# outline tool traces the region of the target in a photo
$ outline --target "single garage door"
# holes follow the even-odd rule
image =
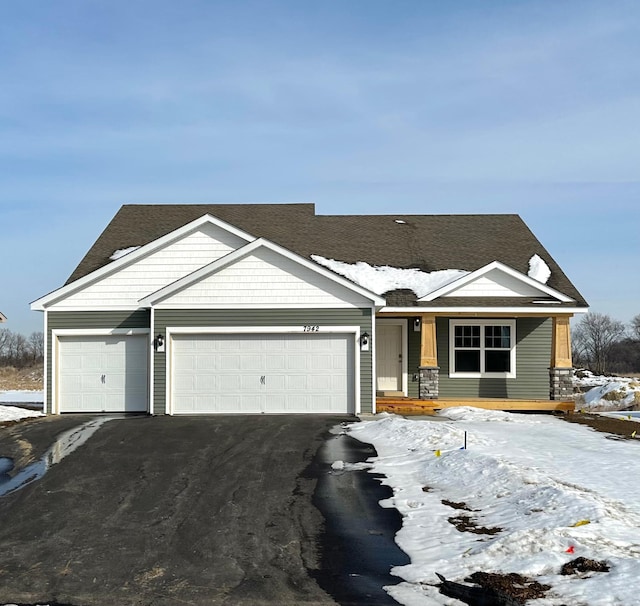
[[[147,335],[111,336],[59,336],[58,377],[59,412],[143,412],[147,410],[148,377],[147,342]]]
[[[172,340],[172,413],[177,414],[228,413],[350,413],[354,411],[354,336],[346,334],[233,334],[173,335]]]

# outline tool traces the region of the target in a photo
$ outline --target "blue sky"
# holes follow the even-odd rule
[[[626,322],[640,310],[640,4],[635,1],[440,1],[422,0],[228,1],[25,0],[0,3],[0,309],[10,320],[4,327],[27,334],[41,328],[41,314],[29,311],[29,302],[62,285],[122,203],[316,202],[317,213],[519,213],[596,310]]]

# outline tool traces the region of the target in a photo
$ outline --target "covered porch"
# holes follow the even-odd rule
[[[431,414],[435,411],[449,406],[468,406],[507,411],[574,411],[573,393],[569,314],[546,315],[527,313],[500,314],[496,313],[471,314],[408,312],[378,314],[376,318],[376,410],[404,414]],[[505,350],[502,363],[510,364],[509,372],[465,374],[455,372],[454,329],[458,324],[505,327],[510,344]],[[484,331],[480,340],[484,344]]]

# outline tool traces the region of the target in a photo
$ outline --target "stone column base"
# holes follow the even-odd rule
[[[439,367],[419,367],[419,399],[424,400],[433,400],[438,398],[439,394]]]
[[[550,400],[574,400],[574,393],[572,380],[573,376],[573,368],[550,368]]]

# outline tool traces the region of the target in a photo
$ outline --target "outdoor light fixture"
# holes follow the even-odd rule
[[[419,317],[415,317],[413,323],[413,329],[415,332],[419,332],[421,329],[421,320]]]
[[[360,337],[360,341],[361,351],[367,351],[369,350],[370,340],[370,335],[366,332],[364,332]]]
[[[164,352],[164,348],[165,342],[164,336],[162,334],[158,334],[153,341],[154,349],[157,352]]]

